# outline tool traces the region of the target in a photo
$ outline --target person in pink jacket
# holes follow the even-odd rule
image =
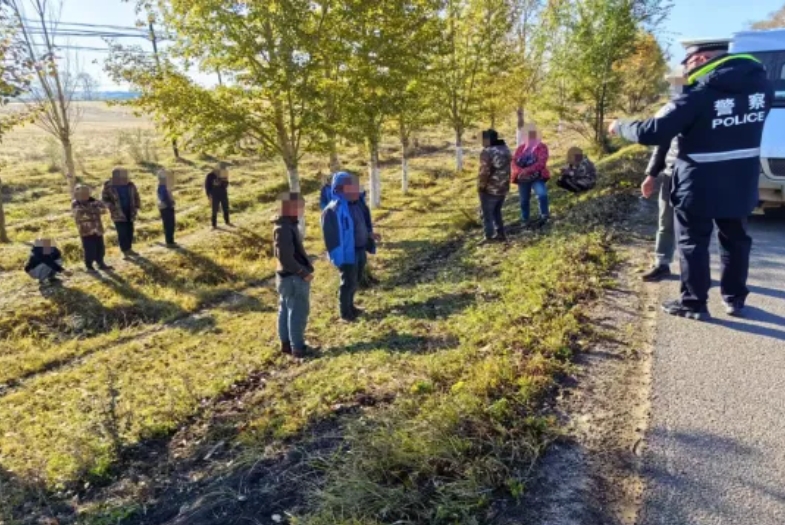
[[[549,153],[547,145],[542,141],[539,131],[533,126],[529,126],[525,134],[525,141],[518,147],[513,156],[511,176],[511,182],[518,185],[521,210],[521,218],[524,225],[530,227],[539,227],[545,225],[550,218],[548,193],[546,183],[551,176],[547,168]],[[539,218],[535,221],[530,220],[530,201],[533,189],[539,202]]]

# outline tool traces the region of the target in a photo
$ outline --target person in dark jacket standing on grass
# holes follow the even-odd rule
[[[495,130],[490,129],[482,132],[483,149],[480,155],[480,164],[478,182],[478,190],[482,213],[484,227],[485,241],[506,241],[502,210],[507,194],[509,193],[512,155],[504,140],[501,140]]]
[[[129,173],[127,169],[118,167],[113,170],[111,180],[106,182],[103,189],[102,200],[108,207],[117,231],[119,245],[125,259],[136,255],[133,250],[134,232],[134,224],[141,206],[139,193],[134,183],[129,180]]]
[[[169,248],[177,247],[175,240],[176,223],[175,202],[172,195],[172,191],[174,184],[174,174],[162,169],[158,173],[157,201],[163,225],[166,245]]]
[[[102,202],[92,197],[90,187],[82,185],[75,187],[74,194],[75,198],[72,202],[72,211],[82,243],[83,248],[86,271],[94,275],[97,271],[94,264],[97,264],[99,269],[106,271],[113,269],[105,263],[105,253],[104,230],[102,215],[108,212],[106,205]]]
[[[228,195],[229,177],[228,164],[224,163],[220,163],[216,168],[208,174],[205,180],[205,190],[209,201],[211,205],[212,214],[211,219],[213,229],[217,229],[217,221],[219,209],[222,209],[224,221],[227,226],[231,226],[229,210],[229,199]]]
[[[681,261],[681,299],[663,304],[663,310],[669,314],[699,320],[708,316],[707,303],[711,281],[709,247],[714,226],[718,228],[722,271],[720,286],[727,315],[741,315],[749,292],[747,282],[752,241],[746,230],[747,218],[759,203],[758,186],[760,170],[760,150],[763,128],[773,100],[773,89],[762,64],[754,56],[728,54],[714,43],[690,47],[685,60],[688,89],[651,119],[639,121],[614,121],[608,130],[631,141],[649,145],[665,145],[678,136],[679,151],[675,161],[671,199],[675,212],[676,231]],[[644,185],[643,192],[646,198],[653,192],[653,188]]]
[[[285,193],[280,200],[280,215],[275,219],[273,235],[274,243],[274,251],[277,263],[276,274],[276,285],[280,296],[279,303],[278,329],[283,353],[303,358],[309,351],[304,338],[310,309],[310,286],[314,276],[314,268],[304,248],[298,227],[299,217],[304,213],[304,201],[299,193]]]
[[[646,195],[652,195],[658,178],[660,182],[660,186],[658,202],[658,228],[655,244],[655,259],[652,268],[641,276],[644,282],[657,282],[671,275],[670,266],[674,258],[676,243],[674,220],[674,210],[671,200],[672,180],[675,163],[679,153],[679,139],[677,135],[668,146],[656,146],[653,152],[645,172],[646,177],[642,185],[642,193]],[[670,73],[666,78],[670,85],[671,94],[673,99],[681,95],[684,90],[686,80],[683,71],[679,70]],[[667,111],[667,104],[662,111]]]
[[[354,321],[362,312],[355,304],[355,296],[367,262],[367,253],[375,254],[376,244],[382,238],[373,229],[370,213],[362,198],[358,177],[346,172],[338,172],[333,176],[332,187],[332,200],[323,212],[321,221],[325,243],[331,262],[339,269],[341,277],[339,296],[340,317],[345,321]]]
[[[36,240],[24,269],[27,274],[38,280],[41,285],[50,284],[55,284],[59,282],[57,275],[62,272],[65,275],[72,275],[62,265],[62,255],[59,249],[53,245],[50,239],[46,238]]]

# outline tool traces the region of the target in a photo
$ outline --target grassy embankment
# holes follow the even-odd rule
[[[141,264],[117,263],[116,274],[99,280],[76,274],[59,292],[45,298],[17,271],[18,261],[4,265],[0,353],[3,390],[0,405],[0,478],[6,489],[0,499],[0,517],[21,519],[34,492],[60,504],[86,481],[100,484],[124,478],[129,452],[199,421],[213,398],[231,395],[233,385],[254,374],[264,374],[263,386],[247,394],[230,422],[207,430],[204,447],[227,438],[240,456],[262,458],[283,446],[290,446],[327,421],[339,431],[340,443],[322,466],[326,473],[293,508],[303,523],[482,523],[493,501],[522,493],[531,464],[557,428],[537,407],[591,331],[583,322],[584,309],[605,285],[615,260],[611,230],[628,205],[625,176],[638,162],[633,150],[599,164],[604,176],[601,188],[579,198],[553,191],[558,222],[545,235],[518,235],[510,246],[478,247],[473,170],[456,178],[447,175],[451,159],[447,151],[413,160],[412,192],[400,196],[394,166],[384,170],[385,206],[374,214],[386,242],[372,264],[383,284],[361,296],[368,316],[352,327],[335,323],[336,274],[324,260],[318,261],[309,334],[323,348],[319,358],[300,363],[279,356],[275,332],[275,296],[269,247],[269,209],[282,181],[274,164],[242,161],[233,174],[238,230],[209,232],[200,187],[204,164],[177,166],[181,187],[176,194],[180,209],[194,214],[180,225],[183,251],[171,252],[156,246],[160,229],[152,206],[143,214]],[[33,185],[22,163],[4,177],[17,189],[7,207],[9,223],[29,221],[30,226],[10,232],[17,242],[34,238],[40,228],[62,241],[71,262],[78,262],[76,243],[57,175],[39,173]],[[120,515],[133,522],[152,496],[128,488],[110,502],[75,506],[86,523],[106,523]],[[322,252],[315,228],[318,207],[312,202],[308,210],[310,252]],[[139,173],[140,189],[152,200],[154,179]],[[24,257],[24,246],[3,247],[3,259]],[[106,158],[93,169],[95,182],[111,167]],[[251,487],[246,497],[264,499]],[[348,162],[360,169],[350,152]]]

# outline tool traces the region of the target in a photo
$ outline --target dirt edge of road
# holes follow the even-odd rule
[[[542,458],[529,485],[527,494],[515,510],[499,521],[505,525],[635,525],[645,489],[641,473],[646,431],[650,415],[651,369],[656,322],[658,286],[644,284],[640,279],[640,269],[649,265],[656,217],[650,207],[642,203],[625,224],[624,240],[618,248],[623,261],[615,274],[616,283],[589,313],[589,319],[598,334],[597,340],[575,358],[575,371],[562,382],[550,411],[562,421],[564,433]]]

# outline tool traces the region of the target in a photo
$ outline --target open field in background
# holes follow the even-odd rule
[[[225,524],[290,512],[309,524],[481,523],[524,490],[530,466],[557,429],[537,408],[557,375],[569,368],[569,357],[594,335],[583,323],[583,310],[608,282],[614,263],[614,225],[636,200],[629,193],[643,160],[640,148],[627,149],[599,164],[603,179],[595,191],[577,198],[551,186],[556,224],[542,234],[517,234],[511,246],[478,247],[475,182],[477,148],[468,133],[467,172],[456,176],[447,132],[426,132],[419,138],[424,154],[411,161],[410,195],[401,195],[395,141],[383,153],[383,206],[373,214],[385,241],[371,265],[381,284],[360,296],[367,317],[351,327],[336,322],[337,274],[322,257],[316,264],[309,335],[322,348],[318,358],[300,363],[279,355],[275,325],[276,307],[270,239],[275,196],[285,188],[284,169],[274,161],[234,158],[230,192],[236,228],[211,232],[202,182],[214,161],[185,152],[186,164],[169,164],[170,152],[159,144],[156,161],[177,171],[178,239],[184,248],[170,252],[157,244],[163,237],[154,198],[155,178],[116,140],[120,133],[149,126],[143,122],[112,118],[96,107],[77,145],[86,152],[83,180],[99,185],[118,161],[133,169],[145,206],[139,226],[139,262],[118,261],[112,232],[108,256],[116,271],[98,280],[79,272],[46,298],[20,271],[30,241],[44,231],[58,241],[73,269],[80,268],[81,253],[60,174],[48,172],[45,157],[21,161],[2,170],[11,245],[0,247],[0,521],[28,524],[45,517],[90,525],[162,523],[182,513],[183,525]],[[323,252],[318,226],[317,175],[327,159],[306,157],[301,170],[309,203],[307,249],[315,256]],[[28,129],[9,135],[1,154],[22,159]],[[353,147],[341,152],[346,167],[364,171],[363,152]],[[549,138],[556,168],[571,141]],[[509,221],[517,220],[517,197],[505,210]]]

